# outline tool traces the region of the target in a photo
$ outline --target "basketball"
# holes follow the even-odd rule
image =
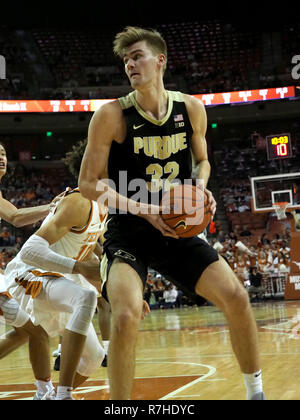
[[[179,237],[184,238],[192,237],[200,234],[207,227],[210,222],[211,216],[210,208],[206,192],[195,186],[189,185],[180,185],[173,188],[162,197],[161,205],[166,206],[166,210],[162,212],[161,216],[166,224],[175,230]]]

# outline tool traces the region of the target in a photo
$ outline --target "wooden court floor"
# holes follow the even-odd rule
[[[141,324],[137,350],[136,376],[133,394],[133,400],[243,400],[245,396],[244,384],[235,358],[232,353],[228,329],[222,313],[212,306],[168,310],[153,310]],[[259,337],[262,359],[264,389],[268,400],[300,400],[300,336],[300,301],[279,301],[253,304],[253,308],[259,329]],[[26,345],[0,362],[0,400],[12,400],[32,399],[35,391],[34,380],[28,359],[28,349]],[[109,396],[107,369],[100,366],[90,379],[73,394],[80,399],[108,400]],[[51,352],[57,347],[57,339],[51,339]],[[53,382],[57,381],[58,373],[53,371]],[[97,331],[99,331],[95,317],[94,322]]]

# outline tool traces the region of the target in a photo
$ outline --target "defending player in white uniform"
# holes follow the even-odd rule
[[[97,294],[97,290],[80,274],[72,274],[72,269],[76,261],[85,261],[93,258],[93,251],[97,243],[101,228],[101,223],[97,203],[91,201],[91,206],[89,218],[87,225],[80,229],[72,228],[61,238],[49,247],[47,241],[38,236],[38,232],[29,239],[24,245],[22,249],[13,261],[8,264],[5,274],[5,284],[7,291],[15,297],[20,303],[21,308],[30,314],[31,318],[35,325],[42,325],[50,336],[57,336],[57,330],[64,329],[66,316],[53,317],[53,314],[45,310],[45,303],[41,305],[39,300],[34,299],[41,294],[44,277],[49,277],[62,278],[64,274],[68,273],[68,278],[77,284],[93,291]],[[58,258],[54,258],[53,263],[45,261],[47,258],[48,248],[55,253],[71,259],[70,261]],[[43,223],[41,229],[53,220],[54,214],[49,214]],[[64,193],[66,197],[73,193],[78,193],[80,196],[79,190],[75,189],[74,191]],[[52,267],[52,270],[42,270],[43,266]]]
[[[99,259],[93,260],[93,252],[100,234],[101,226],[98,205],[83,198],[78,189],[66,193],[64,198],[59,203],[55,212],[47,217],[39,230],[24,245],[17,257],[9,264],[5,273],[5,280],[8,292],[19,302],[22,309],[28,313],[33,323],[42,327],[49,336],[63,335],[60,378],[57,394],[57,399],[71,399],[72,386],[77,386],[85,381],[101,363],[104,353],[91,322],[97,304],[97,291],[81,274],[88,278],[100,281],[99,272]]]

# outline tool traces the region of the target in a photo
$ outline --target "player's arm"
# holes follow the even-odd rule
[[[117,193],[115,189],[108,185],[108,162],[112,141],[122,141],[122,133],[126,133],[126,127],[121,107],[117,101],[115,101],[104,105],[96,111],[90,123],[88,133],[88,142],[82,162],[79,178],[79,187],[82,195],[91,200],[96,201],[101,205],[131,213],[147,219],[155,227],[161,231],[163,235],[177,237],[175,231],[165,224],[159,214],[160,206],[151,206],[143,203],[139,203],[122,195]]]
[[[185,99],[185,102],[190,121],[193,129],[193,133],[191,141],[191,146],[195,162],[198,168],[197,171],[196,178],[203,180],[205,189],[206,187],[210,176],[211,168],[208,158],[206,138],[207,122],[207,117],[204,105],[201,101],[189,95],[184,95]],[[212,219],[216,209],[216,203],[211,192],[206,189],[209,198],[212,215]]]
[[[34,207],[23,208],[19,209],[17,208],[7,200],[3,198],[0,192],[0,216],[2,219],[16,227],[21,227],[27,225],[33,224],[40,220],[45,218],[55,203],[61,198],[61,195],[56,197],[50,204]]]
[[[76,274],[80,273],[86,277],[95,277],[99,279],[99,261],[86,263],[77,261],[71,258],[65,257],[51,250],[50,246],[61,239],[64,236],[74,227],[81,227],[85,225],[88,219],[90,208],[90,202],[84,199],[78,194],[73,194],[64,198],[58,207],[54,216],[45,224],[25,243],[20,252],[20,256],[23,262],[27,264],[47,271],[71,274]]]
[[[79,188],[82,195],[87,198],[94,201],[98,201],[99,205],[104,205],[104,206],[130,212],[135,208],[139,209],[142,205],[116,192],[116,190],[108,185],[108,161],[111,147],[113,140],[121,141],[121,133],[126,132],[126,127],[121,108],[117,100],[104,105],[96,111],[92,118],[89,126],[87,146],[83,158],[79,178]]]
[[[113,140],[118,141],[120,134],[124,129],[123,124],[125,124],[123,117],[121,108],[118,102],[114,101],[103,106],[95,112],[90,123],[88,133],[88,143],[83,158],[79,178],[79,188],[83,196],[91,200],[96,201],[105,206],[126,211],[130,211],[130,207],[129,203],[131,200],[124,196],[117,193],[114,188],[108,185],[108,160],[111,147]]]
[[[208,159],[206,138],[205,138],[207,127],[207,118],[205,108],[201,101],[189,95],[185,95],[185,100],[186,106],[191,124],[193,129],[193,133],[191,141],[191,145],[194,158],[196,164],[198,168],[197,173],[197,179],[204,179],[204,185],[206,188],[210,175],[211,167]]]
[[[2,219],[16,227],[20,227],[34,223],[41,219],[45,218],[49,212],[50,208],[50,205],[45,205],[36,207],[32,207],[19,209],[17,208],[7,200],[3,198],[1,193],[0,200],[0,216]]]

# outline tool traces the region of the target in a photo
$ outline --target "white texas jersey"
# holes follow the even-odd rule
[[[0,294],[6,292],[7,288],[6,290],[5,280],[4,282],[4,276],[1,272],[0,275]]]
[[[75,259],[81,261],[85,260],[94,250],[104,225],[103,223],[104,219],[100,216],[97,202],[91,202],[91,209],[88,222],[82,229],[72,229],[57,242],[50,246],[53,251],[63,256]],[[43,223],[48,223],[52,219],[54,214],[49,214]],[[70,192],[80,192],[77,189]]]
[[[91,201],[91,209],[87,223],[82,229],[72,229],[57,242],[51,245],[50,249],[59,254],[66,257],[82,261],[91,257],[105,223],[106,215],[100,215],[98,204],[95,202]],[[48,272],[39,268],[27,265],[23,262],[18,254],[8,265],[5,274],[5,281],[7,289],[8,290],[17,286],[18,280],[26,281],[26,288],[34,281],[38,281],[40,277],[47,276],[64,276],[60,273]],[[54,212],[49,214],[44,221],[42,226],[50,221],[54,216],[56,210],[55,208]],[[66,195],[73,193],[79,193],[79,189],[76,189],[66,193]],[[74,276],[74,280],[80,276],[78,275],[68,275],[67,277],[69,278]],[[32,293],[30,294],[34,297]]]

